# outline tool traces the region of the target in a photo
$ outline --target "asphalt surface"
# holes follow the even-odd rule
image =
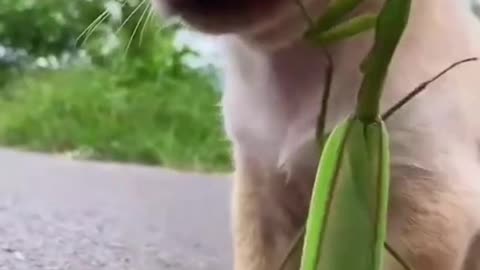
[[[229,211],[229,182],[227,177],[186,174],[146,167],[72,161],[67,159],[5,150],[0,150],[0,270],[173,270],[231,270],[231,257]]]

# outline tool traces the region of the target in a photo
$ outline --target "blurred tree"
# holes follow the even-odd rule
[[[68,51],[72,51],[76,49],[76,40],[85,28],[101,14],[107,1],[101,0],[79,0],[75,1],[47,0],[38,1],[34,0],[0,0],[0,4],[2,8],[0,11],[0,44],[14,49],[27,51],[30,55],[37,56],[43,56],[52,54],[56,55]]]
[[[0,60],[0,72],[13,68],[23,68],[32,64],[40,58],[47,64],[42,65],[54,64],[59,65],[72,62],[81,56],[97,65],[112,67],[120,71],[126,68],[124,64],[128,60],[128,74],[132,76],[155,77],[161,72],[179,72],[183,69],[180,60],[187,51],[181,51],[177,52],[172,43],[175,28],[161,28],[158,19],[154,17],[149,0],[78,0],[74,1],[54,0],[0,0]],[[131,71],[138,68],[138,72]]]
[[[174,26],[166,27],[152,10],[151,0],[0,0],[0,144],[25,147],[29,149],[56,152],[89,152],[93,158],[175,165],[183,167],[212,167],[228,164],[228,143],[223,139],[217,107],[213,106],[219,96],[213,91],[211,70],[199,70],[185,64],[184,57],[192,53],[189,49],[176,47],[174,40],[178,27]]]

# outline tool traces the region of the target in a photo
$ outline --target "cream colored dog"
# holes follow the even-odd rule
[[[305,221],[318,158],[314,141],[316,122],[321,98],[326,62],[320,50],[301,40],[301,36],[307,25],[305,18],[292,0],[155,0],[160,8],[180,17],[189,25],[203,32],[217,35],[228,56],[223,107],[226,131],[234,146],[235,171],[233,205],[234,235],[234,270],[275,270],[291,243],[294,236]],[[480,63],[474,62],[459,67],[431,85],[429,90],[410,103],[390,119],[387,124],[391,134],[392,166],[393,177],[388,242],[417,270],[462,270],[475,237],[480,231]],[[454,62],[465,58],[480,56],[480,26],[463,0],[413,0],[410,21],[389,71],[382,105],[385,110],[402,98],[421,82],[430,78]],[[358,66],[372,45],[372,33],[366,33],[329,48],[335,62],[335,72],[326,126],[330,129],[352,111],[361,77]],[[312,17],[318,17],[325,10],[328,0],[304,0],[304,5]],[[377,11],[384,2],[380,0],[368,0],[357,12]],[[298,264],[294,263],[288,269],[298,269]],[[392,264],[387,269],[397,269]]]

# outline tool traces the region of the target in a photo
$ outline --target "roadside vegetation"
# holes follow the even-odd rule
[[[185,64],[184,58],[195,53],[186,48],[177,48],[172,44],[177,28],[162,26],[158,18],[151,14],[148,1],[130,1],[123,3],[111,0],[82,0],[76,1],[44,0],[40,2],[29,0],[0,0],[0,107],[0,145],[29,150],[68,155],[75,158],[128,162],[170,167],[175,169],[205,171],[230,171],[229,145],[224,137],[218,104],[221,93],[216,89],[214,70],[205,68],[193,68]]]

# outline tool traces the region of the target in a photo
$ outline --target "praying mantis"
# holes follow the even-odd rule
[[[291,255],[295,252],[301,251],[301,263],[300,270],[379,270],[383,268],[385,249],[407,270],[412,268],[386,244],[386,235],[390,177],[390,159],[388,130],[385,125],[385,120],[406,103],[424,90],[432,82],[457,65],[477,59],[470,58],[455,63],[430,80],[423,83],[410,94],[385,113],[380,113],[380,102],[384,82],[394,53],[408,23],[411,5],[411,0],[386,0],[379,14],[364,14],[348,19],[349,14],[365,0],[332,0],[323,16],[315,21],[310,20],[311,26],[305,35],[306,39],[320,47],[340,41],[366,31],[373,29],[375,34],[373,47],[360,67],[364,75],[358,94],[356,108],[348,118],[336,126],[330,134],[324,136],[324,123],[333,67],[327,68],[324,98],[317,128],[317,138],[321,154],[306,224],[280,267],[282,269]]]

